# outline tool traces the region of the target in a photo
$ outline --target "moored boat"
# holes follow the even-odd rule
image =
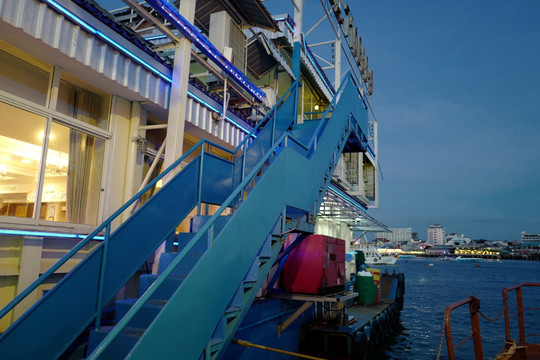
[[[482,258],[470,257],[465,257],[459,256],[455,258],[451,261],[464,262],[482,262],[483,260]]]
[[[394,265],[399,257],[399,255],[393,254],[384,254],[379,251],[375,245],[359,244],[356,249],[363,252],[365,257],[365,265]]]

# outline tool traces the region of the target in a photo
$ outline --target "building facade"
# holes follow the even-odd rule
[[[413,238],[412,228],[390,228],[391,231],[387,232],[375,232],[375,240],[382,240],[384,239],[393,244],[405,244],[411,242]]]
[[[219,1],[211,14],[202,2],[183,0],[178,13],[198,30],[187,35],[169,21],[156,23],[129,7],[111,11],[105,10],[106,2],[80,1],[30,1],[4,2],[0,9],[0,174],[0,309],[5,305],[158,175],[201,140],[213,141],[207,152],[225,159],[253,130],[296,80],[303,84],[298,106],[299,122],[329,107],[335,90],[304,40],[301,47],[300,66],[295,70],[291,61],[298,24],[290,18],[273,19],[259,0],[256,7],[240,11],[241,2],[226,6]],[[378,203],[376,122],[370,121],[370,128],[375,129],[366,140],[370,151],[347,156],[347,188],[340,187],[338,173],[332,197],[338,199],[325,206],[329,209],[323,228],[330,233],[333,227],[345,231],[341,222],[331,219],[339,202],[351,203],[358,214],[348,213],[348,229],[352,232],[355,223],[368,229],[370,218],[356,208],[374,206]],[[50,282],[42,283],[28,299],[0,321],[0,331],[4,330],[99,244],[104,237],[95,236],[71,261],[60,268]],[[111,231],[119,227],[137,208],[137,203],[116,218]],[[143,201],[160,190],[160,181],[142,197]],[[177,231],[188,231],[189,219],[181,224]],[[206,213],[210,215],[217,205],[206,203]],[[195,157],[191,154],[180,167]]]
[[[527,234],[524,230],[521,234],[521,241],[522,247],[540,247],[540,234]]]
[[[427,231],[428,239],[427,244],[436,245],[444,245],[445,243],[445,228],[438,224],[431,224],[428,228],[428,233]]]

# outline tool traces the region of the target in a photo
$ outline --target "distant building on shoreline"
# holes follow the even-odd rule
[[[397,244],[408,243],[412,241],[413,237],[412,228],[390,228],[391,232],[375,232],[375,240],[386,241],[393,244]]]
[[[445,236],[445,245],[457,245],[470,244],[472,240],[470,239],[472,238],[467,237],[463,234],[453,233],[450,234]]]
[[[540,246],[540,234],[528,234],[524,231],[522,231],[521,234],[521,243],[522,247],[536,247]]]
[[[444,245],[445,241],[445,228],[438,224],[431,224],[428,228],[428,239],[427,244],[432,245]]]

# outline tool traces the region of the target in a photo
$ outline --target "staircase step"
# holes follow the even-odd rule
[[[186,245],[190,242],[197,233],[191,232],[193,233],[178,233],[178,252],[182,251]],[[204,235],[195,245],[191,250],[192,252],[202,254],[208,249],[208,236]]]
[[[195,215],[191,220],[191,229],[190,229],[192,233],[197,233],[205,224],[212,216],[210,215]],[[223,216],[219,216],[216,220],[214,224],[214,233],[217,234],[223,229],[232,216],[228,215],[225,215]]]
[[[165,300],[149,300],[137,313],[130,321],[128,327],[139,328],[146,329],[167,303]],[[116,320],[117,322],[124,317],[127,313],[133,306],[137,302],[138,298],[132,299],[117,300],[115,305],[116,311]]]
[[[244,282],[256,282],[259,278],[259,257],[257,256],[254,260],[244,280]]]
[[[152,299],[157,300],[168,300],[172,295],[178,288],[185,278],[185,276],[169,276],[154,293],[152,296]],[[145,274],[140,276],[139,283],[139,294],[141,295],[145,293],[148,289],[155,281],[158,277],[158,275],[150,274]]]
[[[100,359],[107,360],[116,360],[125,358],[140,338],[144,332],[144,329],[130,328],[126,328],[105,350],[100,357]],[[90,331],[88,347],[88,354],[94,351],[113,328],[113,326],[106,326],[108,327],[103,327],[99,330],[94,330]]]

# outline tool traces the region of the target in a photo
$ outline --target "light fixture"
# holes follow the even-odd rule
[[[314,107],[314,110],[317,111],[318,111],[320,107],[319,106],[317,103]]]

